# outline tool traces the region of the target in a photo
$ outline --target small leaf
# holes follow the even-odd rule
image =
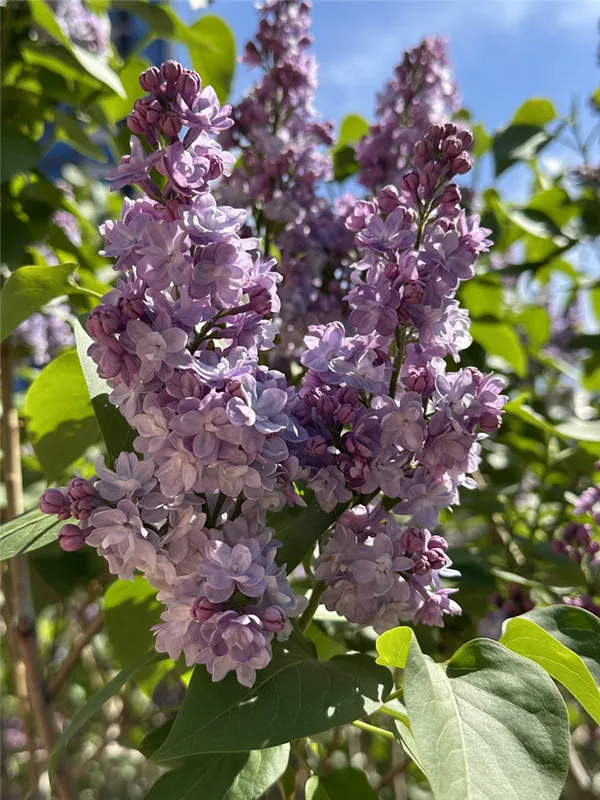
[[[75,58],[84,69],[93,77],[113,90],[119,97],[126,98],[127,94],[118,76],[109,66],[106,60],[100,56],[74,44],[72,44],[70,49]]]
[[[29,9],[33,22],[58,42],[69,49],[71,43],[67,35],[61,27],[49,5],[45,2],[40,2],[40,0],[29,0]]]
[[[155,639],[152,630],[153,625],[160,623],[160,616],[165,607],[156,598],[157,591],[142,576],[135,576],[132,581],[116,580],[107,590],[104,599],[105,629],[116,656],[121,666],[125,667],[139,659],[140,655],[154,653]],[[170,660],[164,660],[138,672],[136,682],[145,694],[150,695],[160,680],[174,666]]]
[[[164,658],[163,654],[153,653],[149,655],[145,654],[134,663],[123,669],[97,693],[81,708],[75,711],[67,728],[63,731],[58,739],[50,759],[49,771],[51,778],[54,774],[58,760],[63,749],[68,743],[81,729],[101,708],[109,699],[119,692],[122,687],[135,675],[138,670]]]
[[[27,427],[36,456],[49,480],[57,480],[67,468],[85,453],[88,448],[99,440],[100,432],[76,351],[70,350],[61,354],[47,365],[31,385],[27,393],[24,410],[27,421]]]
[[[6,339],[19,324],[41,309],[54,298],[66,294],[73,289],[69,281],[77,269],[77,264],[68,263],[52,267],[36,266],[23,266],[11,274],[2,288],[0,299],[2,306],[2,312],[0,326],[2,342]]]
[[[221,103],[225,102],[230,92],[235,72],[235,41],[232,31],[224,21],[218,17],[209,15],[202,17],[188,28],[192,38],[188,45],[193,68],[199,73],[204,86],[211,85],[215,91]]]
[[[472,150],[473,156],[478,159],[489,150],[492,142],[492,137],[487,132],[482,123],[477,123],[473,128],[473,132],[474,140]]]
[[[305,498],[309,507],[286,507],[282,512],[268,515],[268,524],[276,531],[275,538],[284,544],[277,552],[277,563],[281,565],[286,564],[288,573],[299,564],[307,553],[311,551],[321,535],[325,533],[338,518],[346,506],[339,506],[331,512],[326,512],[322,510],[312,492]]]
[[[520,209],[513,209],[507,212],[509,219],[522,230],[534,237],[548,239],[561,234],[561,229],[544,211],[528,208],[522,208]]]
[[[496,168],[496,177],[518,161],[531,159],[550,142],[551,137],[537,125],[519,125],[510,126],[497,132],[493,138],[492,147],[494,155]]]
[[[423,765],[436,800],[532,800],[559,800],[569,763],[569,725],[565,704],[552,680],[542,668],[491,640],[477,639],[458,649],[445,670],[422,653],[415,639],[411,645],[404,675],[404,696],[419,761]]]
[[[27,553],[42,547],[56,540],[59,531],[66,521],[57,521],[56,518],[42,513],[38,507],[35,507],[0,526],[0,560],[4,560],[20,554]]]
[[[553,678],[561,683],[578,701],[596,722],[600,725],[600,690],[582,659],[575,653],[534,622],[526,617],[515,617],[507,621],[500,643],[511,650],[535,662],[545,669]],[[593,635],[600,652],[600,623],[595,617],[597,629]],[[569,610],[587,613],[581,609],[574,608]],[[589,630],[590,644],[593,642],[591,629]]]
[[[341,121],[337,142],[337,146],[348,144],[355,144],[369,132],[369,123],[361,116],[354,114],[349,114]]]
[[[92,140],[74,117],[59,111],[54,111],[55,119],[59,127],[57,135],[58,139],[68,144],[80,153],[96,161],[103,163],[107,161],[107,157],[101,147]]]
[[[87,353],[89,346],[94,342],[77,320],[74,325],[77,352],[94,412],[98,422],[107,451],[107,464],[110,468],[121,452],[133,452],[133,442],[137,435],[136,431],[132,428],[116,406],[109,402],[110,387],[97,373],[97,365]]]
[[[571,420],[556,425],[556,431],[566,437],[582,441],[591,442],[600,442],[600,420],[581,420],[573,417]]]
[[[378,795],[369,782],[365,773],[361,769],[349,766],[341,769],[334,770],[322,776],[313,775],[307,782],[305,788],[305,794],[306,800],[377,800]]]
[[[127,117],[131,110],[135,101],[145,94],[139,83],[139,76],[148,66],[145,60],[135,57],[130,57],[125,63],[118,74],[127,95],[126,100],[116,95],[100,100],[103,111],[110,122],[115,123]],[[160,10],[158,6],[152,6],[134,1],[133,5],[137,6],[144,5],[147,9]]]
[[[400,626],[385,632],[379,636],[376,643],[377,651],[379,655],[377,663],[388,667],[405,669],[408,654],[414,634],[412,629],[406,626]]]
[[[332,152],[333,165],[334,169],[334,181],[341,182],[355,174],[359,170],[359,166],[356,157],[355,149],[349,145],[341,145],[340,147],[336,147]]]
[[[551,101],[544,98],[531,98],[523,103],[515,113],[512,122],[513,125],[531,125],[541,127],[557,118],[556,111]]]
[[[474,278],[461,286],[461,297],[462,301],[468,310],[472,318],[477,318],[485,316],[493,316],[499,319],[502,317],[502,307],[503,303],[502,294],[502,288],[499,281],[487,275]]]
[[[196,756],[185,760],[183,766],[164,775],[155,782],[146,796],[146,800],[191,800],[194,796],[206,800],[258,800],[279,778],[285,770],[289,759],[290,744],[283,744],[276,747],[244,753],[224,753]]]
[[[316,662],[303,642],[294,637],[285,643],[274,643],[272,660],[268,667],[258,671],[253,688],[244,687],[231,672],[221,681],[214,683],[203,664],[196,667],[184,701],[171,732],[154,757],[158,762],[202,753],[235,752],[268,747],[325,731],[372,713],[381,705],[392,684],[389,671],[377,665],[372,658],[362,655],[342,655],[325,662]]]
[[[471,324],[471,334],[474,340],[484,348],[488,354],[498,356],[502,358],[513,367],[515,373],[520,377],[524,377],[527,370],[527,358],[523,347],[515,330],[507,324],[477,321]]]
[[[533,347],[538,349],[544,346],[549,339],[551,332],[551,324],[550,317],[547,310],[538,306],[529,306],[516,317],[515,321],[525,329],[530,342]]]

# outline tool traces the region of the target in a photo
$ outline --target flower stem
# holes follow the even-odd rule
[[[319,582],[314,585],[307,607],[302,614],[299,621],[298,627],[301,633],[304,633],[308,628],[319,605],[320,599],[327,587],[324,582]]]

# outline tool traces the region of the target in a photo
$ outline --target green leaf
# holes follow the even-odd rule
[[[41,157],[42,153],[40,146],[12,125],[3,122],[0,127],[1,160],[0,167],[0,183],[6,183],[13,176],[22,173],[27,173],[36,166]]]
[[[482,123],[478,123],[473,127],[473,131],[474,140],[472,150],[473,155],[475,158],[479,158],[489,150],[492,142],[492,137],[487,132]]]
[[[443,667],[422,654],[415,639],[411,645],[404,675],[404,696],[419,760],[424,767],[436,800],[559,800],[569,763],[569,724],[565,704],[552,680],[541,667],[511,652],[500,644],[491,640],[479,639],[470,642],[456,652],[444,671]]]
[[[378,637],[376,644],[378,654],[377,663],[388,667],[405,669],[408,654],[414,634],[412,629],[406,626],[400,626],[385,632]]]
[[[343,181],[358,172],[359,166],[356,157],[355,149],[349,145],[343,145],[335,148],[332,153],[334,172],[334,180],[338,182]]]
[[[242,686],[231,672],[224,680],[214,683],[203,665],[196,667],[185,699],[171,732],[154,757],[158,762],[199,753],[233,752],[265,748],[328,730],[374,712],[392,688],[389,671],[377,665],[372,658],[362,655],[339,655],[326,662],[318,662],[311,655],[304,641],[293,638],[285,643],[276,643],[273,648],[273,659],[267,668],[258,671],[253,688]]]
[[[224,21],[218,17],[209,15],[202,17],[188,28],[192,40],[187,42],[193,67],[200,74],[204,86],[211,85],[214,89],[221,103],[225,102],[230,92],[235,72],[235,41],[232,31]]]
[[[354,114],[349,114],[341,122],[337,141],[337,145],[355,144],[369,132],[369,123],[361,116]]]
[[[137,434],[117,408],[109,400],[110,389],[104,380],[97,375],[97,365],[87,353],[89,346],[94,342],[77,320],[74,325],[77,352],[94,412],[107,450],[107,465],[110,467],[121,452],[133,452],[133,442]]]
[[[123,669],[84,705],[74,713],[68,726],[61,734],[58,739],[50,759],[49,770],[51,778],[54,774],[61,752],[68,743],[101,708],[108,700],[120,691],[123,686],[141,669],[166,657],[161,654],[153,653],[149,655],[145,654],[134,663]]]
[[[494,155],[496,168],[495,172],[496,177],[518,161],[522,160],[526,161],[536,156],[550,141],[551,137],[537,125],[523,125],[519,124],[510,126],[497,132],[493,138],[492,147]]]
[[[142,58],[130,57],[125,63],[118,74],[127,95],[126,99],[114,95],[105,99],[101,99],[100,103],[107,118],[110,122],[115,123],[127,117],[133,107],[134,102],[145,94],[139,83],[139,75],[149,66]],[[161,10],[157,6],[146,6],[155,10]],[[141,4],[134,0],[136,6]]]
[[[197,756],[185,760],[183,766],[164,775],[155,782],[146,796],[146,800],[190,800],[195,797],[205,800],[258,800],[279,778],[285,770],[289,759],[290,744],[283,744],[276,747],[244,753],[223,753]]]
[[[142,654],[151,654],[155,648],[155,638],[152,631],[152,626],[161,622],[160,616],[165,606],[156,599],[157,591],[141,576],[135,576],[132,581],[117,580],[108,588],[104,599],[105,629],[118,661],[123,668],[136,662]],[[170,660],[163,660],[139,672],[136,681],[145,694],[150,695],[160,680],[174,666]]]
[[[556,431],[566,437],[582,441],[593,442],[600,442],[600,420],[581,420],[573,417],[572,419],[555,426]]]
[[[529,306],[516,317],[515,321],[525,329],[530,342],[533,347],[538,349],[545,345],[549,338],[551,333],[551,324],[550,317],[546,309],[538,306]]]
[[[113,90],[119,97],[126,98],[127,94],[118,76],[109,66],[105,59],[77,45],[72,44],[70,49],[72,53],[81,66],[93,77]]]
[[[553,425],[526,403],[527,395],[523,393],[517,398],[506,403],[503,410],[518,417],[525,422],[550,434],[555,434],[556,430]]]
[[[533,621],[524,617],[515,617],[507,621],[500,643],[513,651],[537,663],[570,692],[597,723],[600,724],[600,691],[594,679],[582,659],[574,652]],[[596,649],[600,651],[600,623],[595,617],[597,630],[593,634],[589,627],[586,632],[589,636],[590,645],[596,643]],[[570,610],[587,613],[581,609],[570,608]]]
[[[340,507],[331,512],[326,512],[322,510],[312,492],[305,499],[308,503],[308,507],[288,507],[281,512],[268,515],[268,523],[276,532],[275,538],[284,545],[278,549],[276,560],[279,565],[287,564],[288,573],[299,564],[307,553],[313,548],[320,536],[324,534],[338,518],[346,506]]]
[[[67,48],[70,48],[71,43],[68,36],[62,29],[49,5],[45,2],[40,2],[40,0],[29,0],[29,9],[33,22],[58,42]]]
[[[55,120],[58,126],[57,138],[66,143],[82,154],[101,163],[107,162],[107,158],[102,148],[91,139],[74,117],[59,111],[55,111]]]
[[[377,800],[378,795],[370,784],[366,775],[363,771],[355,767],[348,766],[342,769],[338,769],[321,776],[314,775],[306,782],[305,793],[306,800]]]
[[[534,237],[547,239],[561,235],[561,228],[552,220],[550,216],[543,211],[529,208],[518,208],[507,211],[508,218],[522,230]]]
[[[500,357],[513,367],[515,373],[520,377],[524,377],[527,371],[527,359],[524,349],[514,328],[506,324],[502,323],[476,321],[471,324],[471,334],[474,340],[484,348],[488,354]]]
[[[66,521],[57,521],[56,518],[42,513],[37,506],[0,526],[0,560],[4,560],[20,554],[27,553],[42,547],[56,540],[60,529]]]
[[[554,120],[557,116],[556,111],[551,101],[547,99],[534,97],[523,103],[515,113],[512,122],[513,125],[531,125],[541,127]]]
[[[490,276],[477,276],[461,286],[461,298],[464,304],[468,308],[471,318],[477,318],[485,316],[493,316],[499,319],[502,317],[502,288],[498,280]]]
[[[0,331],[1,341],[5,340],[19,324],[41,309],[54,298],[68,293],[72,287],[69,282],[77,268],[76,264],[68,263],[53,267],[33,266],[23,266],[11,274],[4,285],[0,294],[0,301],[2,305],[2,313],[0,323]]]
[[[27,393],[24,410],[27,421],[27,429],[35,452],[45,474],[50,481],[58,479],[68,467],[85,453],[88,448],[99,440],[100,433],[76,351],[74,349],[63,353],[48,364],[31,385]]]

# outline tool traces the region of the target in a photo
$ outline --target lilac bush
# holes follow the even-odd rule
[[[220,195],[239,185],[240,175],[228,179],[234,159],[211,137],[232,127],[231,111],[196,74],[172,60],[141,74],[140,83],[150,93],[130,113],[131,151],[108,176],[113,189],[136,185],[143,194],[123,202],[122,220],[104,223],[105,253],[116,260],[117,285],[89,315],[87,329],[94,341],[88,352],[112,390],[111,399],[137,433],[134,453],[121,453],[111,469],[100,456],[93,479],[74,478],[65,490],[49,489],[41,499],[42,511],[80,520],[66,525],[59,536],[63,549],[72,550],[87,542],[106,558],[111,572],[126,580],[138,570],[151,582],[165,608],[157,633],[157,649],[176,659],[183,652],[188,664],[204,663],[216,681],[232,670],[246,686],[270,660],[273,638],[286,639],[307,599],[295,595],[277,554],[280,544],[265,515],[317,502],[325,512],[340,511],[332,536],[321,543],[314,570],[325,605],[355,623],[385,630],[406,619],[441,626],[445,615],[461,613],[441,579],[452,575],[446,540],[434,532],[440,510],[457,503],[459,486],[473,488],[482,438],[500,425],[503,380],[471,369],[447,371],[444,356],[454,357],[470,342],[468,316],[455,299],[459,282],[473,276],[476,257],[490,246],[486,230],[460,209],[460,192],[452,178],[471,169],[470,135],[451,124],[432,126],[414,148],[415,168],[371,201],[357,203],[344,222],[361,256],[350,277],[348,331],[340,320],[309,327],[301,360],[307,371],[298,390],[282,374],[259,363],[278,333],[271,316],[279,312],[277,261],[262,254],[259,239],[248,234],[246,211],[216,203],[212,182],[218,179]],[[289,30],[298,38],[297,66],[304,75],[305,7],[266,5],[261,31],[270,48]],[[267,166],[261,159],[250,172],[258,179]],[[267,37],[272,13],[277,36]]]

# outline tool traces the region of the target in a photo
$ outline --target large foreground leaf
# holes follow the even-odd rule
[[[99,441],[100,433],[76,351],[70,350],[57,357],[47,365],[29,388],[26,398],[24,411],[27,419],[27,427],[35,453],[48,479],[57,480],[70,465],[83,455],[90,446]]]
[[[458,650],[445,669],[423,655],[415,639],[410,647],[404,678],[404,696],[419,760],[426,772],[435,800],[559,800],[569,762],[569,726],[565,704],[552,680],[541,667],[511,652],[497,642],[480,639],[470,642]]]
[[[151,788],[145,800],[218,800],[258,800],[264,793],[285,771],[289,758],[289,744],[283,744],[276,747],[244,753],[224,753],[195,756],[186,760],[183,766],[162,776]]]
[[[370,714],[380,706],[391,688],[391,677],[389,672],[364,655],[341,655],[324,662],[316,661],[304,643],[293,639],[283,645],[275,644],[272,663],[265,669],[257,672],[256,682],[252,688],[243,687],[231,672],[224,680],[214,683],[203,665],[196,667],[184,702],[170,734],[154,756],[154,760],[163,761],[199,753],[232,752],[260,749],[318,733]]]
[[[501,642],[512,650],[537,662],[569,690],[591,716],[599,723],[600,706],[600,620],[586,610],[566,605],[557,605],[535,609],[520,617],[507,621]]]
[[[0,560],[4,560],[14,556],[32,551],[42,547],[56,540],[60,529],[65,523],[43,513],[36,507],[0,526]]]
[[[342,769],[332,771],[322,776],[314,775],[307,781],[305,789],[306,800],[377,800],[378,795],[370,784],[365,773],[357,768],[349,766]]]

